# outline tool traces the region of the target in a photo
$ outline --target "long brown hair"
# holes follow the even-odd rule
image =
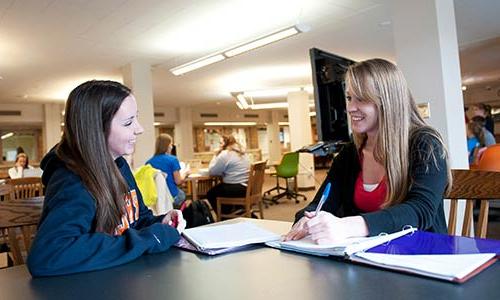
[[[67,168],[74,172],[82,179],[83,183],[95,200],[96,206],[96,231],[112,233],[120,222],[124,209],[124,196],[129,190],[128,185],[116,165],[108,149],[107,143],[112,119],[120,107],[124,99],[131,94],[131,90],[118,82],[110,81],[98,81],[94,80],[85,82],[74,89],[70,94],[66,104],[64,133],[56,149],[57,156],[66,164]]]
[[[363,101],[367,101],[375,104],[378,112],[378,131],[375,141],[375,145],[373,153],[375,160],[385,168],[388,188],[388,192],[382,207],[388,207],[403,202],[412,183],[412,179],[410,175],[410,149],[415,146],[411,144],[415,139],[416,134],[428,134],[437,140],[443,150],[440,154],[430,142],[428,146],[428,153],[421,153],[417,155],[425,155],[422,159],[431,161],[437,166],[438,156],[447,160],[448,185],[447,189],[451,189],[451,173],[448,161],[448,154],[441,135],[433,128],[427,125],[420,115],[402,72],[393,64],[383,59],[371,59],[351,65],[346,74],[346,85],[350,93]],[[367,139],[367,135],[354,133],[354,140],[358,151],[362,149]]]
[[[163,133],[157,137],[155,147],[155,155],[164,154],[167,152],[170,152],[171,149],[170,146],[172,143],[172,138],[169,134]]]

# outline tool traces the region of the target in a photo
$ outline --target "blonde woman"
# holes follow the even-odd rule
[[[244,197],[246,193],[246,190],[249,174],[250,163],[242,147],[232,135],[223,135],[221,139],[221,148],[214,154],[216,154],[209,164],[209,174],[213,176],[222,176],[222,183],[215,186],[207,192],[207,198],[212,206],[212,207],[216,208],[216,197]],[[226,213],[227,208],[223,208]]]
[[[336,158],[324,182],[310,205],[296,214],[296,223],[284,239],[289,240],[298,240],[309,234],[316,243],[321,244],[335,242],[346,238],[370,236],[398,231],[407,225],[433,232],[446,233],[446,226],[442,200],[445,190],[451,186],[451,174],[449,169],[447,152],[442,139],[438,132],[426,124],[420,116],[402,73],[394,64],[382,59],[372,59],[352,65],[346,73],[346,89],[347,109],[350,119],[355,143],[345,146]],[[313,213],[328,182],[332,187],[324,206],[317,216]]]

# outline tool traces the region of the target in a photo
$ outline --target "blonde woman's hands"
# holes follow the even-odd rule
[[[305,216],[309,219],[305,226],[307,233],[311,235],[311,239],[318,244],[330,244],[338,242],[343,240],[349,237],[349,233],[346,224],[345,219],[337,217],[330,213],[324,211],[320,211],[316,217],[315,212],[305,212]]]
[[[173,209],[168,212],[167,212],[162,221],[163,224],[166,224],[174,228],[176,228],[179,233],[179,234],[183,232],[186,226],[186,222],[184,218],[183,217],[182,211],[174,209]]]
[[[308,217],[304,216],[299,221],[295,223],[289,232],[283,237],[283,241],[298,240],[302,239],[303,238],[308,234],[307,230],[305,226],[309,219]]]

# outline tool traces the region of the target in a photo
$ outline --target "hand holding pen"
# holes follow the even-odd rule
[[[331,185],[329,181],[323,191],[323,192],[319,202],[314,213],[312,212],[305,212],[305,216],[300,219],[292,228],[289,233],[284,236],[283,239],[284,241],[293,240],[298,240],[303,238],[309,233],[306,227],[306,223],[319,214],[330,193]]]

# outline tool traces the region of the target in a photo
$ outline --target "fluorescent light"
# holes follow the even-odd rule
[[[228,50],[222,53],[227,57],[232,57],[240,54],[266,45],[280,40],[297,34],[301,32],[296,26],[291,26],[293,27],[286,28],[274,33],[268,35],[251,42],[238,46],[232,49]]]
[[[311,117],[316,116],[316,111],[312,111],[314,112],[309,112],[309,116]]]
[[[154,122],[153,125],[155,126],[159,126],[164,124],[160,122],[159,122]]]
[[[204,125],[207,126],[253,126],[257,124],[256,122],[205,122]]]
[[[464,91],[468,88],[466,87],[468,86],[462,85],[461,89]]]
[[[240,110],[243,110],[244,109],[242,105],[239,101],[236,101],[236,104]]]
[[[308,26],[304,26],[303,24],[293,26],[283,29],[247,43],[232,47],[227,50],[221,51],[217,53],[185,64],[171,69],[170,72],[177,76],[194,70],[223,60],[240,54],[263,46],[309,30]]]
[[[217,54],[211,56],[187,63],[183,65],[170,69],[170,72],[177,76],[203,67],[223,60],[227,57],[221,54]]]
[[[247,109],[249,106],[247,101],[246,100],[245,96],[241,93],[240,93],[238,94],[237,94],[236,98],[243,108],[243,109]]]
[[[310,94],[312,94],[313,90],[313,89],[312,85],[307,85],[305,86],[300,86],[286,87],[271,89],[261,90],[245,91],[243,95],[248,96],[254,98],[265,97],[269,97],[286,96],[291,92],[295,92],[303,90],[309,93]]]
[[[290,123],[288,122],[278,122],[278,125],[281,126],[289,126]]]
[[[250,108],[256,110],[260,109],[264,109],[283,108],[288,108],[288,102],[274,102],[272,103],[268,103],[254,104],[250,105]]]
[[[13,136],[14,134],[13,132],[9,132],[9,133],[2,135],[1,138],[3,140]]]

